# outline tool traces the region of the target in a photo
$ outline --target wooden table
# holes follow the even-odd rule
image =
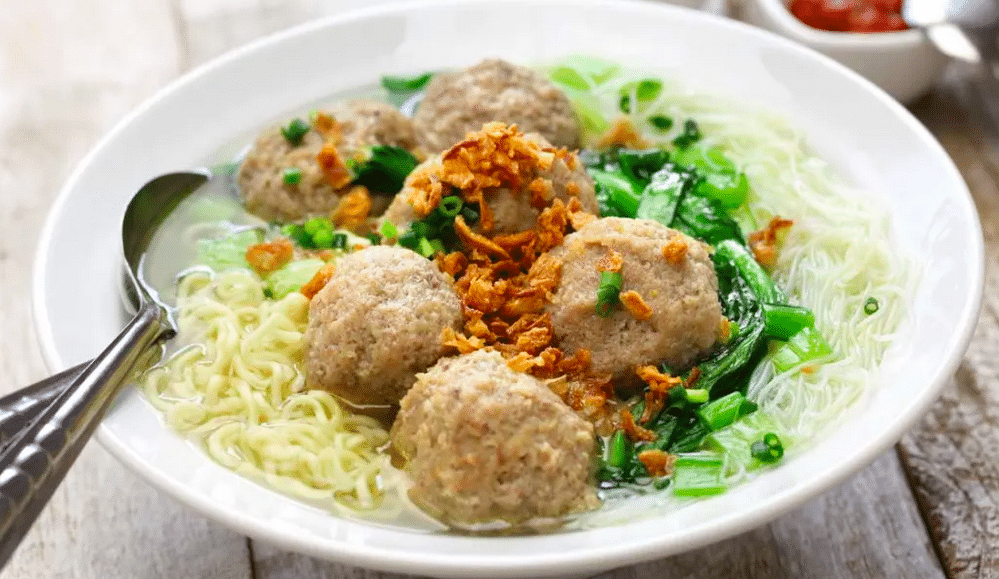
[[[847,482],[773,522],[719,544],[679,556],[609,572],[602,578],[766,577],[999,578],[999,216],[999,136],[983,128],[982,106],[965,74],[955,68],[927,95],[910,108],[935,134],[960,167],[973,192],[984,225],[987,261],[987,294],[974,341],[943,397],[897,446]],[[260,36],[365,1],[361,0],[35,0],[5,2],[0,31],[0,393],[12,390],[48,375],[37,346],[30,313],[30,282],[38,233],[55,194],[79,160],[119,118],[175,77],[224,51]],[[317,560],[281,550],[240,535],[185,508],[136,477],[94,443],[86,449],[3,573],[8,578],[226,578],[239,579],[396,577]]]

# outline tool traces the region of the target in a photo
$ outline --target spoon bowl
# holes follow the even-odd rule
[[[122,222],[122,246],[126,272],[125,294],[136,308],[135,316],[105,350],[93,360],[0,399],[4,431],[8,436],[0,452],[0,567],[5,564],[82,449],[121,387],[134,372],[145,368],[153,361],[154,346],[175,334],[171,310],[159,301],[155,291],[143,280],[144,255],[159,226],[179,203],[211,178],[210,172],[173,172],[156,178],[139,189],[128,204]]]

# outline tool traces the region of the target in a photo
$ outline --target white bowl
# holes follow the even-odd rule
[[[152,483],[193,508],[255,538],[310,555],[388,571],[437,576],[514,577],[589,574],[702,546],[765,523],[845,479],[891,445],[931,402],[958,364],[977,318],[983,282],[983,246],[977,214],[958,171],[929,132],[898,103],[849,70],[798,45],[745,24],[686,9],[643,2],[580,0],[486,0],[380,7],[302,26],[237,50],[177,80],[125,119],[83,160],[61,192],[44,229],[34,277],[34,313],[45,357],[54,370],[94,357],[125,323],[117,295],[120,256],[119,223],[125,205],[134,191],[155,175],[199,164],[224,143],[292,110],[344,89],[375,82],[381,74],[404,74],[467,65],[494,55],[524,63],[544,62],[574,53],[589,53],[681,80],[688,85],[771,110],[802,129],[818,152],[889,211],[896,241],[926,268],[910,306],[913,322],[885,357],[881,383],[822,439],[778,467],[717,497],[673,507],[627,523],[545,535],[490,538],[419,532],[402,527],[341,518],[265,488],[222,467],[164,425],[154,408],[135,390],[126,391],[101,425],[97,437],[112,453]]]
[[[919,29],[880,33],[853,33],[824,31],[807,26],[790,13],[787,0],[744,0],[743,20],[786,37],[822,53],[853,69],[903,103],[909,102],[926,92],[948,64],[949,59],[935,48]]]

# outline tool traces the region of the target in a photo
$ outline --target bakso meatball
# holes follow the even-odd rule
[[[434,363],[443,353],[440,337],[444,328],[459,329],[462,323],[461,303],[450,278],[439,271],[432,262],[407,249],[385,246],[372,246],[348,255],[338,261],[331,279],[313,298],[310,304],[308,328],[305,337],[305,365],[308,386],[327,390],[356,405],[385,405],[397,403],[413,383],[416,375]]]
[[[318,163],[317,156],[326,142],[326,138],[315,126],[310,126],[299,143],[295,144],[281,132],[283,127],[272,127],[259,136],[241,164],[237,179],[240,192],[248,211],[268,220],[291,221],[313,216],[329,214],[338,205],[341,195],[350,188],[346,183],[334,188]],[[412,150],[416,148],[416,138],[412,122],[389,104],[373,101],[351,101],[333,106],[327,113],[336,121],[339,136],[337,151],[344,162],[360,152],[361,148],[376,145],[390,145]],[[287,169],[298,170],[298,178],[286,179]]]
[[[579,125],[571,103],[564,93],[538,73],[528,68],[514,65],[499,59],[489,59],[469,68],[435,76],[427,86],[426,93],[413,118],[421,144],[430,152],[441,151],[459,141],[469,132],[480,130],[485,123],[495,121],[517,125],[524,133],[537,132],[557,147],[577,147],[580,135]]]
[[[592,179],[576,155],[564,150],[557,150],[541,135],[533,134],[509,133],[503,138],[516,138],[536,145],[540,152],[551,157],[551,163],[537,166],[522,179],[523,184],[517,192],[508,187],[495,187],[485,188],[483,196],[494,218],[494,225],[488,234],[502,234],[513,233],[534,228],[541,208],[547,207],[557,198],[567,204],[575,197],[585,211],[596,214],[599,210]],[[461,182],[447,174],[443,156],[446,152],[430,159],[419,166],[411,174],[382,217],[399,227],[404,227],[419,218],[411,203],[412,196],[436,182]],[[487,128],[473,135],[489,144],[475,148],[490,152],[495,141]],[[540,203],[535,200],[535,196],[529,189],[539,183],[544,185],[539,191]],[[477,224],[475,230],[482,232],[482,226]]]
[[[548,306],[556,339],[562,350],[569,356],[580,349],[588,349],[592,356],[592,371],[612,375],[619,380],[632,379],[637,366],[663,362],[678,369],[687,367],[715,344],[722,320],[717,291],[717,278],[706,244],[651,220],[607,217],[593,221],[566,237],[562,245],[551,251],[551,255],[562,262],[561,279]],[[596,308],[602,270],[618,269],[622,276],[620,302],[612,306],[606,318],[598,315]]]
[[[512,370],[498,352],[480,350],[457,357],[443,359],[421,375],[402,401],[401,408],[392,429],[392,443],[406,460],[405,469],[412,480],[411,499],[429,514],[447,523],[462,525],[500,520],[515,524],[539,517],[557,517],[599,506],[592,481],[595,446],[594,428],[570,409],[544,383],[530,375]]]

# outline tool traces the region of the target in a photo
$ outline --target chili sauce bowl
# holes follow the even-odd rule
[[[903,103],[911,102],[926,92],[941,74],[950,60],[938,51],[919,28],[899,31],[865,33],[853,32],[835,32],[816,29],[798,20],[789,10],[787,0],[745,0],[742,17],[746,22],[778,34],[811,48],[849,67]]]

